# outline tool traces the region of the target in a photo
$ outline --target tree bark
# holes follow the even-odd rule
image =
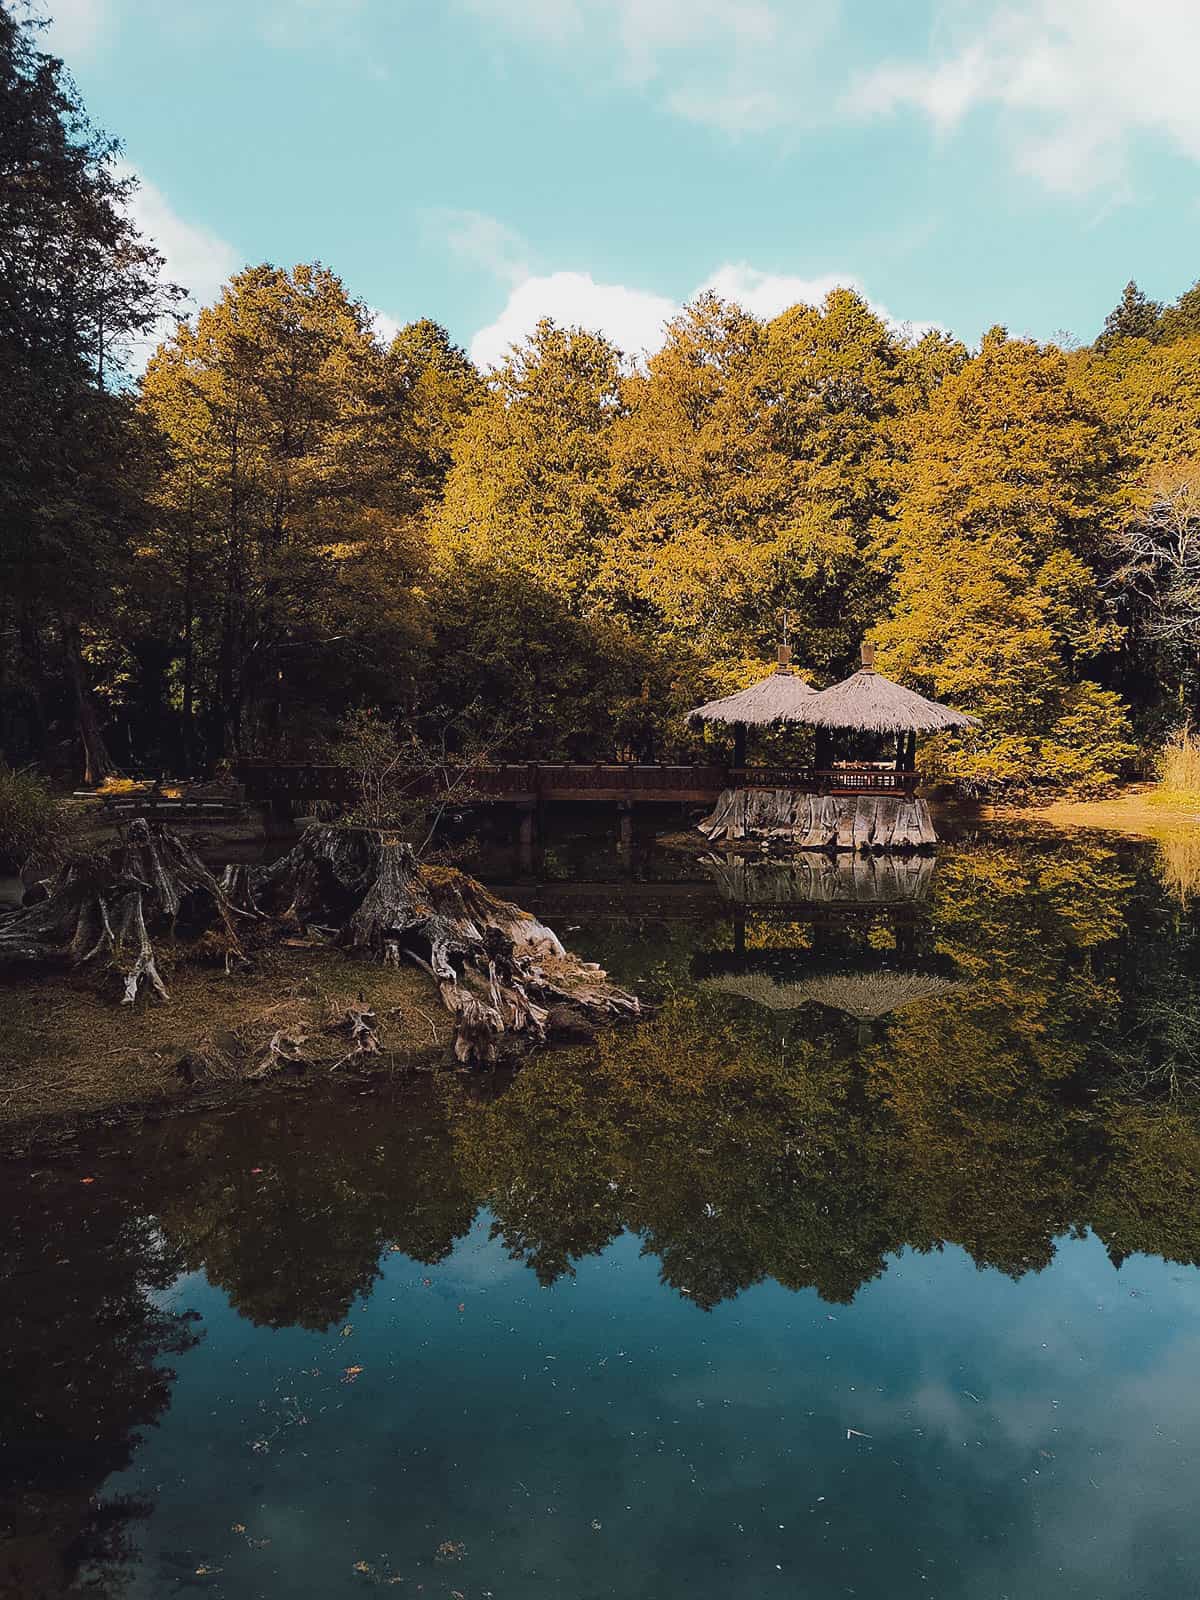
[[[83,659],[81,629],[78,623],[63,621],[62,635],[67,667],[75,701],[76,717],[84,758],[83,784],[94,787],[99,785],[118,770],[107,748],[87,681]]]

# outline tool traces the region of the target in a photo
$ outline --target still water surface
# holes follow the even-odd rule
[[[8,1289],[0,1313],[0,1577],[14,1594],[321,1599],[374,1592],[500,1600],[729,1600],[730,1596],[1193,1597],[1200,1588],[1200,947],[1196,901],[1154,849],[1089,838],[981,838],[944,848],[933,872],[712,869],[643,847],[624,870],[586,838],[557,842],[523,900],[661,1006],[649,1021],[586,1049],[537,1057],[518,1076],[284,1090],[220,1116],[190,1116],[83,1145],[72,1159],[3,1174]]]

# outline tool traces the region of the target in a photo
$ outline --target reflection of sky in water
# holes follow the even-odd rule
[[[156,1493],[156,1511],[136,1534],[143,1556],[130,1594],[157,1597],[200,1565],[223,1569],[200,1580],[226,1596],[354,1594],[389,1575],[436,1594],[673,1596],[788,1595],[1194,1595],[1200,1552],[1191,1463],[1200,1444],[1200,1284],[1197,1273],[1136,1256],[1117,1273],[1094,1240],[1061,1240],[1053,1266],[1018,1282],[976,1269],[960,1251],[901,1256],[847,1308],[764,1284],[704,1315],[659,1285],[656,1266],[627,1235],[552,1290],[538,1290],[478,1224],[446,1263],[430,1269],[395,1253],[369,1300],[352,1308],[350,1336],[255,1331],[231,1312],[220,1293],[193,1284],[186,1298],[204,1313],[205,1340],[181,1359],[170,1412],[115,1488]],[[467,1546],[461,1560],[434,1560],[444,1540]]]

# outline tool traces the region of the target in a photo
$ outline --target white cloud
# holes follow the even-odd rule
[[[615,284],[598,283],[586,272],[562,271],[543,276],[528,277],[514,288],[498,318],[473,336],[469,352],[478,365],[487,366],[499,362],[511,346],[531,333],[540,319],[549,317],[562,326],[579,326],[602,332],[631,357],[661,346],[665,322],[678,310],[674,302],[663,296]]]
[[[164,277],[186,288],[192,305],[203,306],[215,300],[224,284],[243,262],[234,247],[210,229],[184,219],[174,210],[161,190],[131,166],[122,161],[118,167],[123,176],[134,176],[139,180],[130,205],[131,214],[140,231],[155,244],[165,258]]]
[[[378,308],[370,307],[371,321],[371,330],[377,343],[386,347],[390,345],[404,324],[390,314]]]
[[[568,62],[585,63],[589,76],[607,76],[650,95],[673,114],[733,134],[760,133],[806,119],[815,84],[811,67],[838,15],[842,0],[458,0],[458,4],[492,26],[559,52]]]
[[[523,237],[508,225],[485,213],[467,209],[440,208],[427,213],[426,220],[431,232],[439,236],[454,258],[467,265],[481,267],[499,279],[517,283],[529,276],[528,249]]]
[[[147,180],[133,166],[123,161],[116,164],[118,176],[136,178],[139,183],[130,200],[130,215],[143,236],[157,247],[165,259],[162,275],[165,281],[177,284],[188,290],[188,299],[178,310],[191,311],[214,301],[231,275],[243,264],[236,249],[212,230],[180,217],[157,186]],[[173,323],[165,317],[159,325],[133,344],[128,354],[129,366],[139,370]]]
[[[981,14],[977,8],[941,59],[927,62],[888,62],[859,77],[846,97],[847,108],[860,115],[887,114],[907,106],[919,110],[940,130],[950,130],[976,108],[989,105],[1001,111],[1016,164],[1053,190],[1075,192],[1124,182],[1131,138],[1139,134],[1155,135],[1190,158],[1200,160],[1200,99],[1194,83],[1200,54],[1200,7],[1195,0],[1018,0]]]
[[[561,326],[579,326],[604,333],[629,357],[638,358],[658,350],[664,344],[666,325],[682,308],[679,303],[659,294],[619,284],[598,283],[586,272],[563,271],[525,279],[513,288],[497,320],[478,331],[470,343],[471,358],[484,367],[499,362],[511,346],[531,334],[539,320],[547,316]],[[937,324],[901,322],[877,302],[871,301],[859,281],[851,275],[831,274],[815,278],[764,272],[742,262],[720,266],[694,292],[710,289],[763,318],[771,318],[794,303],[819,304],[830,290],[843,285],[861,294],[880,317],[894,327],[919,336]]]
[[[795,304],[820,305],[830,291],[839,287],[853,290],[863,298],[878,317],[894,329],[919,337],[941,325],[933,322],[915,322],[897,318],[886,306],[870,297],[862,282],[853,274],[828,274],[812,278],[765,272],[745,263],[731,263],[718,268],[700,288],[713,290],[724,298],[734,301],[758,317],[768,320]]]

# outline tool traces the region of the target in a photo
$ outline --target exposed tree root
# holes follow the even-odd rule
[[[394,834],[371,829],[318,826],[310,828],[289,855],[261,873],[252,886],[254,908],[301,928],[335,928],[344,947],[369,951],[384,962],[396,964],[404,957],[417,961],[433,975],[446,1008],[456,1017],[455,1054],[461,1062],[494,1062],[504,1051],[543,1042],[553,1030],[585,1027],[640,1013],[637,998],[611,985],[602,969],[571,956],[551,930],[513,904],[499,900],[472,879],[452,869],[421,866],[411,847]]]
[[[235,920],[238,913],[212,874],[176,835],[139,819],[132,822],[123,841],[110,852],[72,860],[58,873],[44,900],[0,918],[0,960],[41,961],[62,957],[77,965],[99,963],[115,986],[123,1004],[133,1004],[145,988],[168,1000],[154,941],[197,945],[229,964],[243,955]]]
[[[612,985],[602,969],[569,954],[550,928],[457,870],[423,866],[400,836],[374,829],[328,826],[311,827],[289,854],[268,868],[228,868],[219,882],[176,835],[138,819],[112,855],[75,860],[62,870],[43,902],[0,918],[0,960],[68,959],[78,965],[100,962],[124,1005],[148,991],[169,999],[156,944],[166,941],[175,953],[238,961],[246,937],[325,937],[394,966],[411,959],[430,973],[456,1025],[455,1054],[461,1063],[490,1062],[546,1041],[552,1034],[585,1034],[599,1024],[640,1014],[638,998]],[[381,1051],[377,1018],[365,1003],[349,1010],[336,1025],[348,1047],[337,1067]],[[249,1075],[258,1076],[305,1063],[305,1038],[278,1027]]]

